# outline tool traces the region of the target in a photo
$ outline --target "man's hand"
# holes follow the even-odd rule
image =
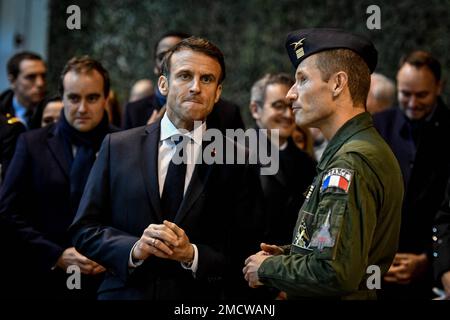
[[[280,255],[284,253],[284,251],[281,247],[274,245],[270,245],[265,243],[261,243],[260,246],[261,250],[271,255]]]
[[[383,279],[387,282],[402,284],[408,284],[415,279],[420,278],[425,272],[427,268],[428,264],[428,259],[425,253],[420,255],[408,253],[397,253],[391,266]]]
[[[445,292],[447,297],[450,298],[450,271],[446,271],[441,277],[441,281]]]
[[[58,259],[56,265],[65,271],[70,265],[77,265],[80,269],[83,274],[89,274],[94,275],[105,271],[105,268],[97,263],[89,259],[83,255],[78,252],[74,247],[70,247],[64,251],[62,255]]]
[[[178,235],[169,228],[164,224],[150,224],[144,231],[141,237],[138,241],[137,245],[134,246],[132,254],[133,259],[140,260],[146,260],[149,256],[154,255],[158,257],[168,259],[173,253],[173,247],[178,244]]]
[[[143,234],[134,248],[132,254],[133,259],[140,260],[144,260],[153,255],[161,258],[174,260],[185,263],[191,263],[194,257],[194,249],[183,229],[180,228],[174,223],[164,220],[163,224],[151,224],[148,228],[144,230]]]
[[[178,238],[175,244],[172,248],[173,252],[168,258],[174,260],[185,263],[191,263],[194,258],[194,249],[189,239],[184,230],[177,226],[175,223],[164,220],[164,225],[168,228],[175,233]]]
[[[249,257],[245,260],[245,266],[243,269],[244,277],[245,279],[248,283],[250,287],[255,288],[263,285],[259,280],[258,274],[258,270],[263,261],[271,255],[263,251],[261,251]]]

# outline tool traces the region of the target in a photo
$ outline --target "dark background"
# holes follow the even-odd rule
[[[111,74],[112,88],[116,90],[122,103],[126,102],[131,85],[140,78],[150,78],[156,83],[153,71],[154,44],[161,34],[170,30],[178,30],[208,38],[222,49],[226,57],[227,73],[223,96],[241,105],[245,121],[249,124],[250,120],[247,108],[250,88],[254,81],[265,73],[283,71],[294,74],[283,45],[287,33],[292,30],[309,27],[337,27],[364,34],[374,42],[379,52],[378,71],[394,79],[398,61],[402,54],[415,49],[430,50],[441,62],[445,79],[449,64],[450,0],[413,1],[409,0],[389,1],[378,1],[324,0],[318,1],[262,0],[212,1],[176,0],[165,1],[111,0],[88,1],[64,0],[51,0],[50,5],[49,72],[50,90],[56,90],[59,74],[65,62],[74,55],[88,54],[102,61]],[[66,26],[67,15],[66,10],[71,3],[81,7],[81,30],[68,30]],[[366,12],[367,7],[374,4],[381,8],[381,30],[369,30],[365,24],[369,16]],[[448,101],[449,84],[445,83],[444,98]]]

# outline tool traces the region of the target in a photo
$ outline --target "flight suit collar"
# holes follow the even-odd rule
[[[328,163],[333,157],[336,152],[341,148],[343,144],[347,141],[353,136],[359,132],[373,126],[372,116],[368,112],[364,112],[357,115],[346,122],[337,132],[330,141],[327,146],[317,167],[320,172],[327,168]]]

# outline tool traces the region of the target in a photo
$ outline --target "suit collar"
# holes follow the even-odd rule
[[[160,132],[160,123],[159,121],[145,127],[145,132],[142,136],[142,140],[141,149],[143,153],[141,166],[142,170],[142,175],[144,178],[146,191],[158,221],[162,223],[163,219],[161,212],[161,208],[159,191],[158,172],[158,156]]]
[[[157,221],[163,222],[164,218],[161,213],[161,208],[158,177],[158,157],[161,128],[161,122],[159,121],[146,127],[143,136],[143,140],[142,149],[144,154],[141,166],[145,184],[146,190],[152,206],[156,215]],[[196,165],[189,184],[179,209],[175,217],[175,222],[178,226],[189,212],[189,211],[202,193],[205,187],[211,172],[214,165],[209,165],[202,163]],[[203,149],[211,142],[203,142]]]
[[[70,162],[66,155],[67,153],[65,149],[64,142],[62,136],[58,132],[57,125],[52,125],[49,129],[47,139],[47,143],[52,155],[55,159],[59,165],[67,179],[69,179],[69,172]]]

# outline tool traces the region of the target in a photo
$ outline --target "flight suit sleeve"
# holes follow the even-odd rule
[[[363,282],[366,274],[369,252],[376,224],[377,200],[376,194],[380,192],[380,186],[370,173],[370,169],[362,163],[361,159],[356,155],[350,155],[330,165],[321,177],[318,201],[310,226],[308,250],[303,253],[294,253],[270,257],[265,260],[258,271],[259,278],[265,285],[272,286],[287,293],[289,298],[298,297],[331,296],[340,296],[349,294],[358,290]]]

